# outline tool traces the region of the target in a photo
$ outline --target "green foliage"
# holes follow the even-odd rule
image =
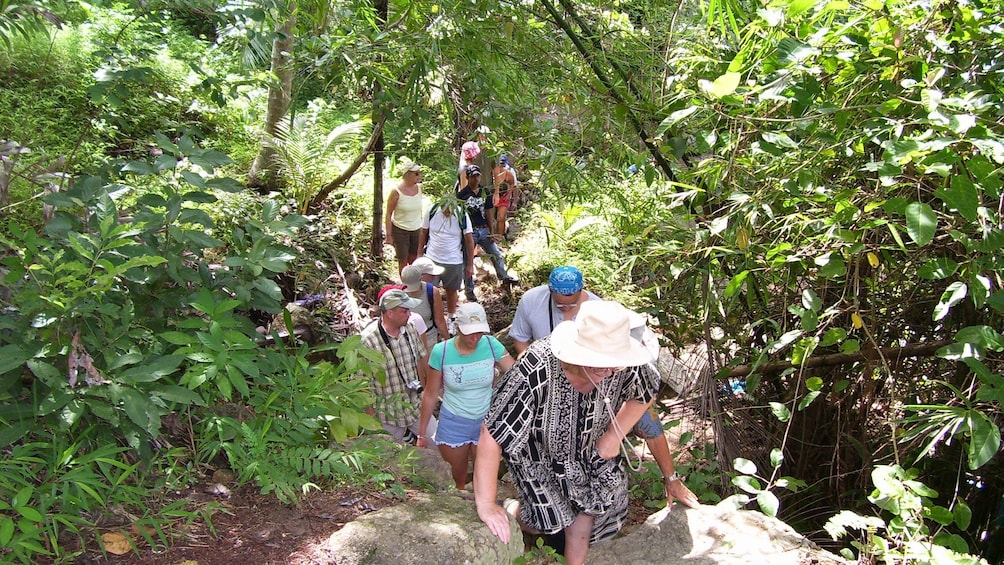
[[[58,210],[43,234],[11,224],[11,237],[4,238],[6,278],[16,309],[9,309],[1,319],[0,416],[6,425],[2,440],[14,449],[3,500],[22,517],[0,520],[0,537],[18,555],[42,549],[58,554],[59,529],[80,530],[83,512],[116,504],[143,507],[146,495],[135,472],[140,463],[120,464],[127,455],[145,465],[160,466],[151,445],[160,437],[163,416],[236,400],[248,405],[257,418],[246,421],[206,418],[207,426],[218,420],[225,422],[215,448],[208,444],[201,449],[224,451],[244,473],[240,480],[256,480],[264,490],[291,501],[305,484],[303,477],[339,477],[363,470],[366,454],[325,451],[320,442],[341,441],[379,424],[363,410],[372,402],[357,372],[374,370],[353,353],[358,342],[343,343],[339,365],[308,363],[306,351],[264,350],[254,342],[255,327],[243,313],[255,308],[277,313],[281,296],[274,279],[294,256],[278,241],[293,234],[302,218],[280,215],[279,206],[266,202],[257,217],[246,217],[219,269],[208,264],[206,252],[222,243],[211,236],[214,222],[200,207],[216,200],[212,192],[234,185],[232,181],[204,176],[227,159],[184,138],[175,143],[162,136],[158,142],[164,153],[153,162],[131,161],[121,169],[128,178],[160,177],[159,190],[137,197],[129,218],[123,219],[113,195],[121,195],[125,186],[95,177],[78,178],[71,189],[46,198]],[[19,473],[37,474],[39,465],[53,466],[53,476],[69,473],[56,467],[73,462],[72,479],[59,483],[75,491],[39,490],[37,481],[17,478]],[[64,448],[50,447],[55,438],[80,442]],[[41,520],[29,508],[41,509]]]
[[[737,508],[744,506],[752,500],[749,495],[753,495],[760,510],[768,516],[776,517],[780,506],[780,499],[770,490],[775,487],[797,492],[805,487],[805,482],[788,476],[776,477],[777,472],[783,462],[783,455],[780,449],[774,448],[771,452],[770,459],[773,466],[773,472],[770,478],[760,476],[755,463],[747,459],[738,458],[733,462],[734,468],[737,473],[732,479],[732,484],[748,494],[738,494],[730,496],[724,503]]]
[[[356,141],[363,134],[367,121],[359,120],[339,125],[327,132],[320,131],[318,122],[319,116],[315,113],[301,114],[287,122],[280,122],[277,126],[276,137],[268,142],[275,148],[278,161],[278,171],[285,196],[295,204],[299,213],[306,213],[310,203],[316,194],[331,180],[337,176],[331,164],[333,152],[341,145]]]
[[[368,380],[357,378],[357,371],[372,372],[376,367],[355,353],[359,348],[359,336],[353,336],[339,345],[335,354],[341,360],[337,365],[327,362],[313,364],[307,360],[308,348],[265,350],[260,360],[261,372],[248,381],[258,385],[241,393],[251,417],[209,416],[201,425],[200,459],[209,463],[222,450],[229,460],[231,468],[240,470],[239,482],[254,480],[264,493],[273,493],[283,501],[294,502],[320,479],[332,480],[353,475],[369,468],[370,456],[366,451],[347,452],[327,445],[340,445],[364,431],[381,429],[379,422],[363,410],[374,402],[368,391]]]
[[[557,564],[565,564],[567,560],[553,548],[545,544],[545,538],[542,536],[536,538],[535,544],[531,549],[513,560],[513,565],[534,565]]]
[[[859,551],[858,559],[938,565],[959,564],[987,564],[986,560],[969,554],[969,549],[963,537],[939,530],[954,523],[962,531],[969,527],[972,513],[964,501],[957,501],[951,509],[933,503],[938,494],[918,480],[919,471],[915,469],[905,470],[897,465],[878,467],[871,472],[875,488],[867,499],[889,516],[888,522],[880,517],[865,517],[849,511],[844,511],[829,519],[825,527],[832,538],[837,539],[847,536],[849,530],[861,530],[861,537],[851,543]],[[849,552],[844,557],[854,558]]]
[[[9,451],[0,463],[0,554],[4,559],[24,563],[34,563],[40,555],[58,559],[68,557],[61,546],[71,537],[86,545],[96,518],[106,509],[113,506],[138,514],[137,526],[146,527],[160,537],[161,542],[166,541],[165,527],[171,519],[192,518],[192,514],[182,508],[184,501],[159,509],[161,518],[151,516],[148,491],[137,484],[138,463],[130,463],[126,448],[104,443],[95,435],[101,433],[98,427],[91,427],[79,433],[80,439],[72,443],[64,433],[51,433],[46,429],[21,430],[32,439],[10,443],[11,435],[6,433],[4,448]]]

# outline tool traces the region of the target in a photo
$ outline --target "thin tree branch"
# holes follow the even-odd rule
[[[740,365],[731,368],[727,376],[731,378],[745,377],[753,373],[771,374],[780,372],[790,368],[802,367],[806,368],[839,365],[861,361],[885,358],[888,362],[893,363],[907,357],[931,357],[939,348],[955,343],[952,339],[932,342],[914,344],[898,347],[867,349],[852,353],[839,353],[811,357],[800,364],[794,364],[788,361],[773,363],[768,363],[760,366]]]
[[[385,123],[386,118],[382,118],[379,122],[375,124],[370,137],[366,145],[358,156],[340,176],[330,182],[317,193],[310,202],[308,206],[308,214],[317,212],[323,202],[331,192],[348,181],[356,171],[366,160],[372,151],[374,146],[382,133]]]
[[[571,41],[597,78],[612,97],[618,102],[624,105],[629,120],[640,137],[642,142],[665,175],[670,181],[675,181],[675,176],[669,163],[647,133],[641,121],[634,112],[632,103],[614,85],[612,80],[597,63],[593,54],[587,47],[580,36],[576,33],[558,12],[554,4],[549,0],[541,0],[543,4],[555,22]]]

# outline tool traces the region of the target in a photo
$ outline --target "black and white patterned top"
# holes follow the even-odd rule
[[[528,525],[546,533],[555,533],[572,524],[579,512],[596,516],[590,543],[614,535],[622,525],[627,513],[627,480],[620,456],[604,461],[597,453],[597,441],[608,430],[612,417],[626,401],[634,399],[644,403],[649,403],[658,391],[659,376],[648,366],[630,367],[600,381],[598,388],[584,394],[574,389],[562,370],[560,361],[552,354],[549,337],[533,342],[513,368],[504,375],[496,386],[484,424],[500,446],[521,498],[521,519]],[[609,399],[610,411],[605,407],[605,399]]]

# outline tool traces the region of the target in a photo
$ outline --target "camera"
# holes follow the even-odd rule
[[[420,393],[423,391],[423,387],[421,383],[417,378],[405,384],[407,385],[405,386],[410,390],[416,391]]]

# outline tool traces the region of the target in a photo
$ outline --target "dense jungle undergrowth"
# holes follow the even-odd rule
[[[0,562],[66,562],[111,551],[108,526],[130,529],[126,544],[168,547],[176,525],[225,523],[203,488],[219,470],[231,473],[232,491],[296,509],[314,494],[364,492],[374,500],[399,500],[411,487],[407,454],[375,439],[368,379],[380,372],[354,333],[375,289],[395,276],[382,242],[383,202],[406,160],[420,163],[430,199],[452,193],[459,145],[482,134],[485,157],[511,156],[528,196],[518,212],[519,235],[505,253],[526,287],[540,283],[555,264],[577,264],[592,291],[648,314],[671,351],[708,359],[665,414],[688,485],[708,504],[721,501],[778,516],[823,545],[866,563],[1004,563],[1004,515],[1000,431],[1004,401],[1002,125],[1003,15],[991,2],[933,1],[604,2],[290,2],[202,0],[182,2],[0,2],[0,300]],[[658,506],[657,472],[650,468],[634,486],[636,504]],[[489,294],[499,326],[516,297]],[[403,461],[398,473],[381,466],[387,456]]]

